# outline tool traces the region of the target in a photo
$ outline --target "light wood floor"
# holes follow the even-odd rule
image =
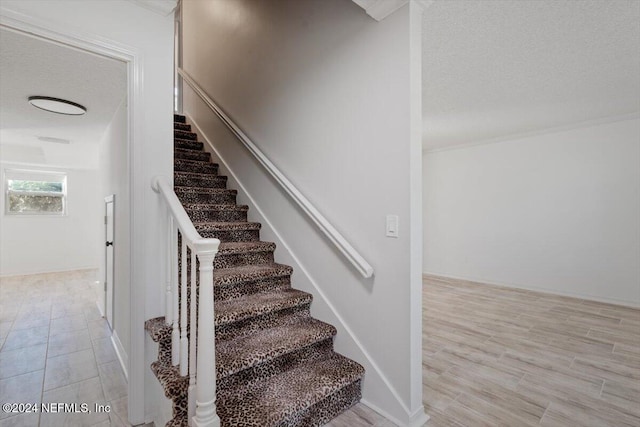
[[[429,277],[423,281],[423,397],[426,412],[432,417],[427,426],[582,426],[640,426],[640,310],[614,305],[521,290]]]

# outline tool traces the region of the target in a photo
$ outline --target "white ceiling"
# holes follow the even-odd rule
[[[7,162],[20,162],[55,166],[97,168],[98,144],[119,105],[126,99],[126,65],[122,62],[103,57],[2,28],[0,32],[0,160]],[[68,116],[42,111],[28,104],[27,98],[33,95],[40,95],[66,99],[87,107],[87,113],[82,116]],[[37,137],[46,137],[70,140],[69,144],[41,141]]]
[[[640,112],[640,0],[598,0],[594,1],[554,0],[436,0],[424,11],[423,46],[423,112],[424,116],[423,147],[429,149],[504,139],[510,136],[530,134],[556,128],[567,128],[583,122],[612,120]]]
[[[431,149],[502,139],[576,125],[582,122],[612,119],[640,112],[640,2],[636,0],[435,0],[425,9],[423,39],[423,106],[424,116],[423,147]],[[123,63],[0,28],[0,160],[55,165],[93,167],[97,162],[96,146],[119,104],[126,98],[126,67]],[[68,99],[86,106],[88,114],[78,117],[57,115],[36,109],[26,102],[29,95],[43,95]],[[67,145],[39,141],[39,136],[67,139],[72,142]]]

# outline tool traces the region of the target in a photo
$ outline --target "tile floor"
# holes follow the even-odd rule
[[[20,403],[87,403],[93,409],[95,404],[109,406],[111,412],[73,413],[68,412],[19,414],[0,412],[0,427],[16,426],[127,426],[127,384],[116,355],[111,345],[109,327],[100,315],[95,302],[96,298],[91,285],[95,279],[95,269],[71,272],[0,278],[0,401]]]

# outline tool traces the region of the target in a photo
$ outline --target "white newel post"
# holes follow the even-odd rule
[[[215,346],[214,309],[213,280],[213,262],[219,242],[213,248],[210,243],[200,250],[203,245],[193,245],[198,248],[197,253],[199,261],[199,296],[198,303],[199,307],[198,316],[196,394],[196,411],[193,421],[193,425],[199,427],[220,427],[220,420],[216,412],[216,379]]]

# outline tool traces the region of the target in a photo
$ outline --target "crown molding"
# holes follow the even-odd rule
[[[640,119],[640,110],[636,112],[581,121],[556,126],[541,128],[530,131],[520,132],[507,134],[492,138],[464,143],[441,146],[432,148],[423,146],[422,150],[423,154],[429,154],[446,151],[470,148],[483,145],[512,141],[549,134],[565,132],[585,128],[629,120],[635,120]],[[423,130],[423,145],[425,138],[426,130]]]
[[[163,16],[167,16],[172,13],[177,6],[178,0],[128,0],[131,2],[139,6],[157,13]]]

